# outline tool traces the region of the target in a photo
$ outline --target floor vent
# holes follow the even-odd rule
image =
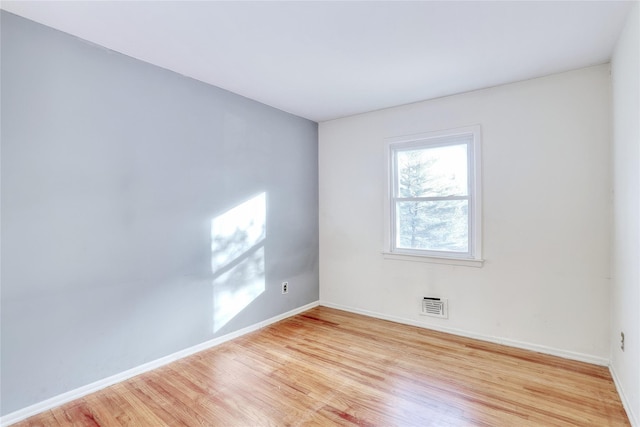
[[[420,314],[433,317],[448,318],[448,300],[439,298],[431,297],[424,297],[422,303],[421,313]]]

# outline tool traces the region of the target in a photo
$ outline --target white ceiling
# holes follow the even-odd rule
[[[382,1],[337,2],[321,1],[276,2],[264,1],[253,2],[119,1],[93,2],[49,1],[2,1],[1,8],[122,53],[248,97],[280,109],[318,122],[374,110],[608,62],[632,1],[603,1],[432,1],[416,2]]]

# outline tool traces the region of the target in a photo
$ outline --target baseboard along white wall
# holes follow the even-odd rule
[[[476,339],[489,342],[537,352],[560,357],[567,359],[603,366],[609,366],[609,360],[605,358],[538,345],[530,343],[474,333],[468,331],[452,328],[441,327],[432,325],[427,325],[421,322],[410,319],[388,315],[324,301],[320,301],[320,305],[341,310],[376,318],[438,331],[448,333],[459,336]]]
[[[320,305],[384,320],[435,330],[451,334],[538,352],[573,360],[604,366],[609,366],[609,360],[580,353],[566,351],[528,343],[496,337],[482,335],[452,328],[445,328],[426,325],[417,321],[322,301],[316,301],[226,335],[213,339],[139,366],[51,398],[6,415],[0,419],[0,426],[6,427],[37,414],[100,390],[196,353],[216,346],[233,339],[247,334]],[[636,417],[630,410],[629,402],[621,391],[615,370],[610,367],[611,374],[628,416],[633,427],[640,427]]]
[[[426,325],[420,322],[414,320],[397,317],[332,303],[321,300],[319,305],[337,309],[376,318],[438,331],[508,346],[528,350],[572,360],[608,367],[614,383],[632,427],[640,427],[640,422],[637,415],[632,410],[632,406],[621,385],[618,376],[615,370],[608,359],[602,358],[580,353],[567,351],[529,343],[478,334],[452,328],[437,327],[432,325]]]
[[[638,417],[640,414],[635,414],[632,409],[632,406],[622,387],[618,376],[615,369],[612,364],[609,368],[612,377],[618,393],[621,399],[623,405],[632,427],[640,427],[640,421]]]

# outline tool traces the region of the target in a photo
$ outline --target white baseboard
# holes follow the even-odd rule
[[[492,336],[479,334],[463,330],[436,326],[413,320],[360,309],[324,301],[320,301],[320,305],[367,316],[423,328],[430,329],[451,334],[480,340],[541,353],[602,366],[609,366],[609,359],[598,357],[586,354],[562,350],[544,346]]]
[[[306,311],[319,305],[318,301],[297,308],[231,333],[224,335],[166,356],[103,379],[53,397],[8,414],[0,418],[0,426],[5,427],[50,409],[64,404],[128,379],[204,350],[211,348],[279,321]]]
[[[632,427],[640,427],[640,423],[638,417],[639,414],[635,414],[631,405],[622,387],[618,376],[616,371],[613,366],[609,366],[609,369],[618,393],[621,399],[624,408],[629,419],[630,423]]]
[[[566,351],[538,345],[478,334],[458,329],[438,327],[410,319],[403,318],[322,301],[317,301],[220,337],[199,344],[128,370],[59,395],[3,416],[0,420],[0,426],[6,427],[37,414],[100,390],[104,388],[204,350],[211,348],[279,321],[298,314],[320,305],[367,316],[395,322],[439,331],[523,349],[530,350],[574,360],[605,366],[609,366],[609,360],[580,353]],[[636,417],[630,409],[630,405],[620,387],[615,371],[610,367],[613,379],[631,423],[633,427],[640,427]]]

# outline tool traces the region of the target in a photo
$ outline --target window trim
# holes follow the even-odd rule
[[[385,159],[386,183],[384,217],[384,243],[383,254],[386,259],[440,263],[459,265],[482,266],[482,226],[481,161],[481,125],[474,125],[459,128],[409,135],[386,138],[384,146],[385,150]],[[441,251],[430,251],[395,248],[395,200],[394,196],[396,192],[395,166],[394,161],[396,152],[414,147],[435,147],[449,144],[455,140],[471,136],[467,151],[468,161],[469,193],[469,253],[464,254]]]

